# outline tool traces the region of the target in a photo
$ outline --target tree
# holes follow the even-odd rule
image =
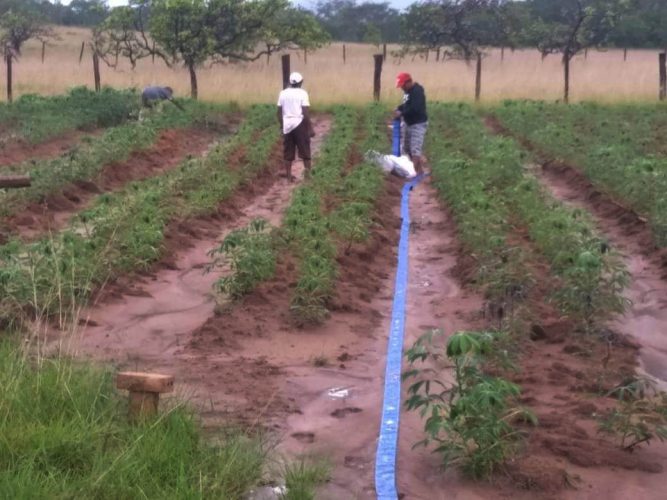
[[[531,15],[531,21],[527,28],[526,37],[544,56],[556,53],[562,54],[562,58],[564,70],[564,101],[569,103],[570,87],[570,62],[575,55],[586,49],[606,45],[617,24],[623,9],[628,3],[624,0],[560,0],[556,2],[549,0],[530,0],[529,7]]]
[[[381,3],[367,2],[358,3],[354,0],[331,0],[318,3],[316,9],[316,15],[326,31],[330,34],[331,38],[339,41],[362,42],[367,32],[367,26],[371,24],[378,28],[383,42],[398,42],[400,38],[401,22],[398,10],[391,8],[388,2]]]
[[[483,55],[483,47],[505,43],[505,35],[500,14],[500,8],[505,2],[498,0],[430,0],[424,3],[412,4],[403,19],[403,52],[419,52],[446,47],[443,57],[458,58],[469,61]]]
[[[271,18],[266,24],[261,36],[267,57],[276,52],[284,50],[314,50],[322,47],[330,41],[330,36],[323,28],[314,15],[303,9],[290,7],[282,10]]]
[[[12,61],[18,59],[21,54],[21,50],[25,42],[31,39],[37,39],[43,42],[54,35],[52,31],[37,12],[27,9],[19,9],[17,10],[8,10],[0,16],[0,44],[7,66],[7,99],[10,103],[13,97],[12,90]]]

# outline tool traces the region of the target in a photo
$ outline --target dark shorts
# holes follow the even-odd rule
[[[295,161],[296,151],[298,150],[299,157],[303,160],[311,160],[310,138],[306,120],[303,120],[296,129],[287,134],[283,135],[284,141],[284,161]]]

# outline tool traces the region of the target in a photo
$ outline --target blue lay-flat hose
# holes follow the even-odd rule
[[[401,216],[402,220],[398,252],[398,258],[392,314],[385,373],[384,392],[381,423],[376,455],[375,470],[375,489],[378,500],[397,500],[396,477],[396,465],[401,397],[401,367],[403,352],[405,321],[405,306],[408,283],[408,259],[410,224],[409,209],[409,195],[413,188],[423,180],[425,175],[421,174],[405,184],[402,190],[401,209]],[[396,125],[394,131],[394,142],[396,135]]]
[[[395,156],[401,156],[401,120],[402,119],[398,118],[393,120],[393,124],[392,147],[392,154]]]

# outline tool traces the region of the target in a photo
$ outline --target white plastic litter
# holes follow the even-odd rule
[[[407,178],[413,178],[417,175],[412,161],[406,156],[383,155],[375,151],[368,151],[366,154],[366,159],[371,162],[379,166],[386,173],[392,173],[400,177]]]

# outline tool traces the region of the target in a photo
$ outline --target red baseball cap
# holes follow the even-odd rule
[[[403,86],[406,82],[412,80],[411,74],[403,72],[397,75],[396,83],[396,87],[399,88]]]

